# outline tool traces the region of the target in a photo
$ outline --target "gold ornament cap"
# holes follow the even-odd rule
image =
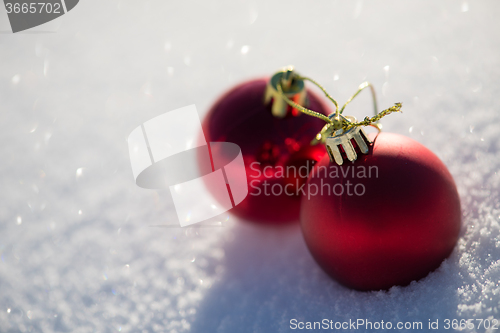
[[[281,94],[278,90],[278,85],[281,85],[282,93],[288,98],[299,105],[305,105],[306,101],[306,91],[304,81],[298,78],[293,66],[288,66],[273,75],[267,85],[264,100],[264,104],[268,104],[272,101],[271,111],[274,116],[278,118],[284,118],[287,114],[287,110],[289,105],[283,98]],[[296,113],[300,114],[298,109]]]
[[[348,129],[341,128],[335,131],[332,136],[328,136],[325,141],[326,148],[331,162],[334,162],[341,166],[344,162],[340,148],[345,152],[347,159],[352,162],[357,159],[357,154],[351,140],[355,141],[361,153],[368,154],[369,150],[369,145],[373,143],[368,137],[362,127],[352,127]],[[356,123],[356,118],[352,116],[339,116],[345,121]]]

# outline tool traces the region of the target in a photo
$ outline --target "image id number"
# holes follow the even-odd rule
[[[6,3],[5,6],[8,14],[13,13],[25,13],[23,14],[32,13],[32,14],[39,13],[49,13],[60,14],[61,6],[59,2],[54,4],[50,3],[13,3],[15,4],[10,3]]]
[[[478,329],[482,328],[487,329],[497,330],[500,322],[496,319],[489,320],[491,319],[462,319],[460,321],[456,319],[451,320],[446,318],[444,321],[444,329],[455,329],[453,330],[462,329]]]

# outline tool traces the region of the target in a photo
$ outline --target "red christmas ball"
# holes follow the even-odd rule
[[[388,289],[395,285],[408,285],[411,281],[420,279],[440,266],[441,262],[450,255],[457,241],[461,224],[461,211],[459,198],[454,180],[446,167],[435,154],[419,143],[411,139],[397,134],[381,133],[375,139],[372,147],[367,155],[359,153],[356,161],[338,166],[326,156],[315,166],[309,176],[307,185],[308,195],[302,197],[301,208],[301,225],[306,243],[314,258],[329,275],[345,286],[359,290],[375,290]]]
[[[230,211],[234,214],[247,220],[265,223],[283,223],[299,219],[300,195],[290,195],[291,189],[286,193],[284,187],[287,183],[285,168],[291,157],[305,146],[309,146],[310,142],[325,124],[323,120],[302,114],[296,110],[289,108],[285,117],[279,118],[273,115],[271,109],[271,103],[263,103],[268,79],[256,79],[242,84],[232,89],[221,97],[211,108],[204,119],[202,125],[207,142],[225,141],[237,144],[241,149],[245,165],[249,194],[241,203]],[[324,114],[330,113],[327,108],[314,93],[306,89],[305,107]],[[324,147],[314,149],[323,151],[320,157],[317,153],[311,155],[318,161],[326,152]]]

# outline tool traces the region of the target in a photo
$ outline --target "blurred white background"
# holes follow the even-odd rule
[[[3,7],[0,13],[0,332],[289,332],[291,318],[309,322],[326,318],[339,321],[362,318],[374,321],[418,321],[479,318],[500,319],[500,260],[499,133],[500,5],[497,1],[280,1],[184,1],[82,0],[72,11],[57,20],[29,31],[11,34]],[[140,189],[134,183],[125,138],[141,123],[167,111],[195,103],[202,116],[221,93],[241,81],[269,75],[287,64],[322,83],[342,104],[367,79],[377,87],[380,109],[403,101],[403,113],[384,118],[384,130],[410,136],[435,152],[447,164],[457,183],[462,201],[463,229],[456,249],[437,271],[407,287],[395,287],[389,291],[365,293],[348,290],[326,276],[309,256],[297,224],[278,229],[261,228],[229,216],[224,228],[155,228],[151,225],[171,224],[176,218],[169,192]],[[360,118],[372,113],[369,93],[364,93],[345,111]]]

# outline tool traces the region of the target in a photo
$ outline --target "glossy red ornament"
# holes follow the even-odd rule
[[[315,166],[308,179],[309,198],[303,195],[301,205],[301,224],[306,243],[314,258],[329,275],[345,286],[359,290],[375,290],[388,289],[395,285],[406,285],[425,276],[440,266],[441,262],[450,255],[457,241],[461,224],[461,211],[459,198],[454,180],[446,167],[435,154],[419,143],[407,137],[395,134],[381,133],[376,138],[367,155],[358,153],[358,159],[352,163],[347,161],[341,166],[331,163],[327,155]],[[315,186],[319,189],[323,188],[323,193],[314,196]],[[331,194],[327,194],[327,187],[331,188]],[[325,167],[329,170],[325,178]],[[335,168],[338,172],[335,178]]]
[[[211,108],[204,119],[202,124],[207,143],[221,141],[236,143],[241,149],[245,165],[249,190],[249,195],[230,212],[247,220],[265,223],[283,223],[299,219],[300,196],[285,194],[284,187],[290,179],[286,180],[282,172],[293,155],[308,145],[325,124],[323,120],[308,116],[289,108],[287,117],[277,118],[271,113],[271,103],[265,104],[264,97],[268,79],[256,79],[242,84],[232,89],[221,97]],[[324,114],[328,114],[327,108],[313,92],[307,90],[307,98],[305,107]],[[311,158],[318,160],[327,152],[321,144],[318,148],[311,149]],[[309,148],[305,148],[300,158],[307,158]],[[323,152],[318,156],[318,150]]]

